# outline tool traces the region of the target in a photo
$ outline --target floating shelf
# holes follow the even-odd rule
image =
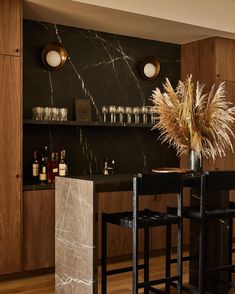
[[[106,122],[108,123],[103,122],[91,121],[93,122],[88,122],[68,121],[60,121],[42,120],[38,120],[24,119],[23,123],[26,125],[60,125],[64,126],[68,125],[75,126],[94,127],[125,127],[144,128],[151,128],[155,125],[153,124],[147,123],[114,123]]]

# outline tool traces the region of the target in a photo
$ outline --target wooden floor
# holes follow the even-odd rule
[[[50,274],[51,275],[46,275],[34,277],[15,280],[10,281],[0,282],[0,294],[12,294],[16,293],[31,294],[55,294],[54,283],[55,285],[54,275]],[[128,294],[132,293],[131,288],[131,273],[125,273],[108,278],[108,294]],[[163,257],[156,257],[151,259],[151,273],[157,273],[151,276],[154,278],[161,277],[164,272],[164,261]],[[119,266],[125,266],[129,264],[127,262],[123,262],[119,264],[114,264],[109,268],[113,268]],[[184,269],[185,273],[189,272],[188,271],[188,264],[184,262]],[[183,280],[186,284],[188,280],[188,275],[184,274]],[[229,291],[230,294],[235,294],[235,289]],[[100,288],[100,281],[99,284],[99,294],[101,293]],[[172,289],[172,294],[177,292],[173,289]],[[100,280],[100,267],[99,269],[99,282]],[[72,293],[75,294],[80,294],[78,293]],[[235,279],[235,273],[234,276]]]

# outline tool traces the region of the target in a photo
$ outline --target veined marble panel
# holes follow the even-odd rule
[[[96,262],[97,257],[95,253],[96,249],[94,246],[95,242],[94,237],[95,224],[94,213],[94,186],[92,181],[69,178],[62,178],[56,177],[56,184],[55,192],[56,200],[56,224],[55,247],[55,259],[56,287],[55,293],[60,294],[90,294],[96,292],[96,272],[94,272],[94,261]]]

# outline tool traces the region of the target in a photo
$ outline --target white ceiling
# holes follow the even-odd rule
[[[234,19],[235,5],[235,0],[179,0],[177,1],[153,0],[63,0],[24,0],[24,18],[29,19],[95,30],[112,33],[143,38],[167,42],[181,44],[214,36],[220,36],[235,39],[235,23]]]

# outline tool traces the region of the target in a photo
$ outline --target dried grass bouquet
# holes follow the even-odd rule
[[[211,157],[214,160],[216,156],[224,156],[227,148],[234,150],[231,141],[231,137],[235,137],[232,129],[232,125],[235,119],[235,107],[231,107],[232,103],[227,101],[225,97],[225,82],[221,83],[216,90],[214,84],[209,93],[203,93],[204,86],[197,81],[196,88],[192,81],[192,74],[184,82],[179,81],[175,91],[167,78],[163,86],[165,91],[163,94],[158,87],[153,91],[152,98],[156,115],[156,124],[152,129],[160,129],[160,138],[163,142],[167,142],[176,149],[178,156],[193,150],[197,156],[203,155],[207,158]]]

